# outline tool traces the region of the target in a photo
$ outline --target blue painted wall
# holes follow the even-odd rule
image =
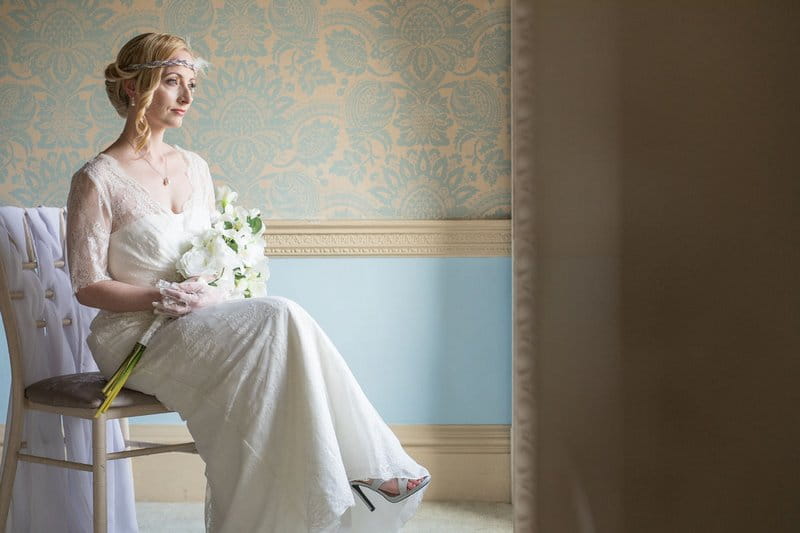
[[[367,395],[387,422],[395,424],[509,424],[511,415],[511,259],[506,258],[284,258],[271,260],[270,294],[289,297],[302,304],[316,319],[338,347]],[[3,336],[0,372],[0,416],[5,419],[9,374],[7,350]],[[136,419],[134,423],[179,423],[179,416],[172,414]]]

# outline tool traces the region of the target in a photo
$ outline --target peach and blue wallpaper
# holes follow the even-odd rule
[[[168,140],[199,153],[209,161],[215,180],[230,184],[271,219],[465,219],[510,217],[510,0],[225,0],[203,1],[165,0],[2,0],[0,10],[0,201],[16,205],[64,205],[71,173],[117,137],[123,124],[105,97],[102,72],[124,42],[143,31],[169,31],[187,37],[197,53],[212,63],[181,130],[168,134]]]
[[[169,31],[187,37],[196,52],[212,63],[181,130],[169,132],[166,140],[200,153],[209,162],[214,179],[240,191],[243,205],[260,208],[268,220],[422,219],[501,219],[510,217],[510,0],[0,0],[0,203],[16,205],[64,205],[72,173],[116,138],[124,124],[107,101],[101,73],[125,41],[144,31]],[[370,399],[389,423],[428,424],[510,424],[511,411],[511,270],[509,257],[300,258],[273,258],[269,293],[293,298],[310,311],[337,345]],[[0,423],[9,377],[4,338],[0,331]],[[161,421],[179,423],[176,414]]]

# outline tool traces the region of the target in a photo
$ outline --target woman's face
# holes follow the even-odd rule
[[[193,94],[196,84],[196,76],[193,70],[181,65],[164,67],[159,85],[154,91],[152,101],[145,114],[151,129],[180,127],[184,116],[188,110],[193,100]],[[190,61],[195,60],[188,51],[182,50],[172,55],[169,59],[182,59]]]

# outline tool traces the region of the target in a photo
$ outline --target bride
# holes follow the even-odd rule
[[[219,291],[201,280],[179,281],[174,265],[189,240],[209,227],[215,200],[208,164],[195,153],[163,142],[165,129],[179,127],[191,105],[201,63],[183,39],[172,35],[147,33],[128,41],[105,71],[107,95],[126,123],[119,138],[74,174],[68,200],[68,248],[73,287],[80,303],[101,309],[92,324],[88,343],[101,371],[109,377],[153,319],[153,312],[175,316],[155,334],[127,386],[153,395],[184,418],[207,468],[206,529],[213,532],[397,531],[413,514],[430,479],[428,471],[409,457],[363,393],[333,343],[300,305],[283,298],[273,297],[226,301]],[[160,278],[174,283],[171,289],[154,288]]]

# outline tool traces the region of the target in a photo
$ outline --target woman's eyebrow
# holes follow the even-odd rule
[[[181,78],[184,78],[183,75],[176,71],[166,71],[163,76],[165,77],[173,74]],[[193,76],[189,78],[191,82],[191,80],[195,80],[196,78]]]

